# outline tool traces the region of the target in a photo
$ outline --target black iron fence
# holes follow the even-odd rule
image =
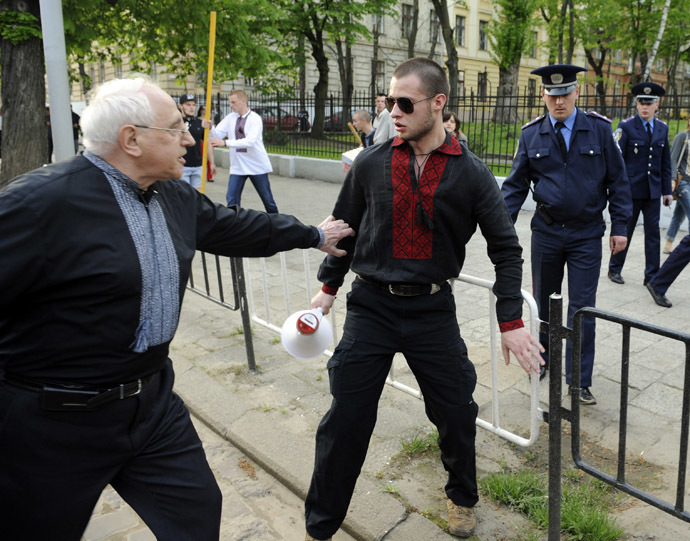
[[[305,99],[275,94],[249,94],[249,106],[263,117],[264,124],[264,142],[269,152],[340,160],[340,154],[359,145],[348,127],[353,112],[363,109],[375,116],[375,97],[368,92],[354,92],[348,107],[340,94],[329,94],[324,105],[323,131],[318,136],[312,125],[316,114],[316,99],[312,96]],[[546,112],[543,102],[537,91],[524,89],[511,96],[501,96],[474,92],[450,99],[446,109],[459,115],[461,131],[467,136],[469,148],[487,163],[498,176],[509,171],[522,125]],[[577,104],[584,111],[595,111],[611,119],[614,130],[619,121],[636,113],[634,102],[630,94],[609,95],[603,98],[582,88]],[[671,141],[677,132],[684,130],[690,113],[690,93],[664,96],[658,117],[669,124]],[[217,93],[213,98],[211,118],[217,122],[231,111],[227,94]],[[198,96],[198,104],[205,104],[205,96]]]

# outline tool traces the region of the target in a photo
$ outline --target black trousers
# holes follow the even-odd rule
[[[441,291],[432,295],[409,297],[395,296],[373,285],[356,280],[347,299],[347,314],[342,338],[328,364],[332,404],[317,429],[315,467],[306,501],[306,527],[309,534],[319,539],[329,538],[337,531],[344,519],[362,466],[376,421],[378,402],[395,353],[402,352],[417,380],[424,397],[426,414],[438,429],[442,463],[449,475],[445,489],[447,496],[458,505],[472,507],[478,501],[475,460],[475,424],[478,408],[472,397],[476,382],[476,373],[459,332],[454,298],[449,285],[444,285]]]
[[[222,496],[206,459],[201,442],[191,422],[187,408],[172,390],[174,374],[169,360],[168,365],[140,395],[111,402],[93,412],[43,411],[39,406],[38,393],[0,383],[0,521],[3,540],[22,540],[80,541],[101,491],[109,484],[130,504],[160,540],[216,541],[219,537]]]

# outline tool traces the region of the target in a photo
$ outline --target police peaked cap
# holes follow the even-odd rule
[[[659,98],[665,94],[665,90],[661,85],[651,82],[644,82],[636,84],[632,87],[631,92],[638,102],[643,103],[653,103],[659,100]]]
[[[572,92],[577,86],[577,73],[583,71],[587,71],[587,68],[573,65],[563,64],[554,64],[545,66],[532,70],[531,74],[537,75],[542,77],[542,85],[546,94],[552,96],[566,95]]]

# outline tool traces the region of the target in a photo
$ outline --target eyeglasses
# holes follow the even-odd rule
[[[393,98],[395,97],[388,96],[385,98],[388,111],[391,113],[396,103],[401,111],[406,114],[412,114],[414,111],[414,104],[434,98],[437,95],[432,95],[417,101],[413,101],[409,98],[405,97]]]
[[[189,133],[189,124],[187,121],[184,125],[184,129],[176,129],[156,127],[140,125],[134,125],[135,127],[147,129],[151,129],[160,130],[179,133],[182,138]]]

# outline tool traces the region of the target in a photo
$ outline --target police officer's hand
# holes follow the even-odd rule
[[[328,294],[320,290],[311,300],[311,309],[321,308],[324,315],[328,314],[333,304],[336,297],[333,295]]]
[[[346,255],[346,251],[336,247],[337,243],[343,238],[347,236],[354,236],[354,230],[346,223],[342,220],[337,220],[332,216],[328,216],[318,227],[324,232],[324,242],[320,249],[320,250],[332,255],[340,257]]]
[[[673,196],[671,195],[664,195],[663,198],[663,205],[665,206],[669,206],[671,205],[673,200]]]
[[[539,342],[526,328],[522,327],[501,333],[501,345],[506,366],[510,363],[510,351],[515,356],[521,366],[527,374],[535,373],[539,375],[540,369],[538,368],[546,363],[540,354],[546,350]]]
[[[627,244],[627,237],[623,236],[610,236],[610,250],[612,255],[613,255],[622,251],[626,248]]]

